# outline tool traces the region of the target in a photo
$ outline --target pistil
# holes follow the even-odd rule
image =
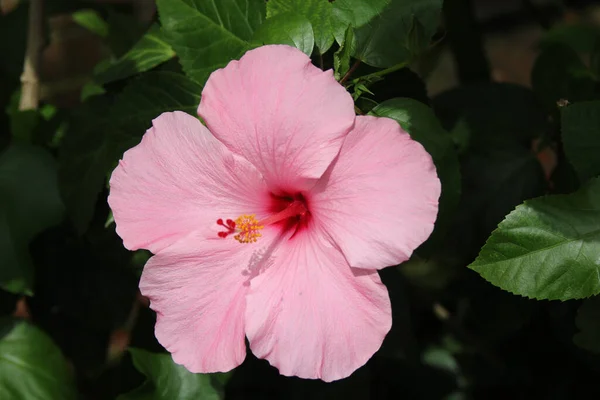
[[[241,243],[251,243],[256,242],[258,238],[262,236],[260,232],[264,227],[291,218],[299,216],[304,216],[308,211],[304,203],[297,200],[292,202],[285,208],[281,211],[265,218],[261,220],[257,220],[254,214],[250,215],[242,215],[235,220],[227,219],[224,223],[223,219],[218,219],[217,224],[227,229],[227,231],[218,232],[218,237],[225,238],[235,233],[234,238]]]

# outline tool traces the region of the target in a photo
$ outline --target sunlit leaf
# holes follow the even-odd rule
[[[429,43],[438,26],[442,5],[442,0],[391,0],[389,5],[376,17],[362,27],[356,29],[356,50],[354,56],[369,65],[382,68],[390,67],[396,64],[410,61],[414,55],[424,50]]]
[[[225,66],[229,61],[240,56],[251,47],[249,43],[255,31],[265,18],[265,0],[158,0],[157,4],[161,23],[168,42],[172,45],[187,75],[201,84],[205,82],[211,72],[218,68]]]
[[[519,206],[502,221],[490,237],[477,258],[469,267],[493,284],[512,293],[536,299],[564,300],[588,297],[600,293],[600,198],[600,179],[596,178],[577,192],[567,195],[555,195],[530,200]]]
[[[94,70],[94,83],[101,85],[126,78],[151,69],[172,58],[175,54],[170,45],[165,41],[162,33],[158,25],[153,25],[134,47],[117,60],[101,62]]]
[[[308,19],[301,15],[288,13],[284,13],[268,19],[261,25],[255,33],[252,42],[258,45],[275,44],[286,44],[297,48],[309,56],[311,55],[314,45],[314,40],[313,29]]]
[[[109,32],[109,27],[107,23],[96,11],[92,10],[85,10],[79,10],[73,13],[72,16],[73,21],[79,25],[98,35],[102,37],[107,37]]]
[[[300,15],[306,18],[312,26],[314,34],[314,41],[320,53],[324,53],[330,48],[333,43],[334,39],[333,31],[331,23],[332,4],[325,0],[272,0],[267,3],[267,17],[270,18],[277,15],[286,13],[291,14]]]
[[[333,2],[332,17],[331,21],[336,39],[338,43],[342,43],[346,29],[350,26],[357,28],[366,24],[382,12],[391,0],[337,0]]]

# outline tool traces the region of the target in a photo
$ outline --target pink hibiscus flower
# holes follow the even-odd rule
[[[392,323],[389,295],[376,269],[406,261],[414,249],[430,235],[437,213],[440,185],[430,155],[391,119],[355,115],[352,97],[334,78],[332,72],[315,68],[308,57],[293,47],[276,45],[257,48],[212,74],[204,88],[198,112],[208,126],[182,112],[165,113],[156,118],[139,145],[127,151],[112,175],[109,200],[119,233],[128,249],[147,249],[155,254],[145,266],[139,286],[157,314],[156,337],[177,362],[193,372],[227,371],[241,364],[246,354],[245,336],[255,356],[266,359],[283,374],[331,381],[346,377],[365,363],[380,347]]]

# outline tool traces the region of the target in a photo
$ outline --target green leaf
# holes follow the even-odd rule
[[[469,267],[493,284],[512,293],[536,299],[565,300],[588,297],[600,293],[600,248],[597,244],[600,240],[600,179],[596,178],[574,194],[549,196],[527,201],[511,212],[492,234],[476,259]]]
[[[21,143],[32,143],[34,132],[39,122],[39,114],[37,110],[25,110],[21,111],[17,109],[14,109],[9,112],[11,128],[11,136],[17,141]]]
[[[50,120],[56,113],[56,107],[50,104],[45,104],[34,110],[19,110],[19,106],[21,94],[21,90],[17,89],[12,95],[8,106],[6,112],[10,120],[10,132],[14,141],[23,144],[32,144],[36,138],[36,133],[39,133],[40,126],[44,122]]]
[[[268,19],[256,30],[252,42],[260,46],[267,44],[286,44],[297,48],[309,56],[311,55],[314,47],[314,40],[313,29],[308,19],[301,15],[289,13],[284,13]]]
[[[531,77],[533,90],[547,108],[552,110],[557,108],[557,102],[560,100],[567,100],[572,103],[578,101],[593,99],[594,84],[590,72],[583,63],[579,56],[575,51],[568,47],[563,45],[553,45],[543,50],[536,60],[533,68]]]
[[[446,349],[440,346],[432,345],[425,349],[422,356],[422,360],[424,364],[435,367],[439,369],[445,370],[453,374],[458,374],[460,371],[460,365],[452,353]]]
[[[344,36],[344,40],[340,44],[339,48],[334,54],[334,69],[335,79],[339,81],[349,71],[350,67],[350,63],[351,55],[354,51],[355,44],[354,41],[354,32],[352,26],[349,26],[346,31]]]
[[[62,197],[65,201],[70,218],[79,232],[84,232],[92,219],[97,199],[106,178],[126,150],[137,144],[146,130],[150,128],[152,119],[164,112],[179,110],[195,115],[200,98],[201,86],[182,75],[168,72],[150,72],[131,82],[117,97],[112,105],[102,96],[93,97],[73,123],[68,132],[61,149],[59,176]]]
[[[597,27],[576,23],[563,23],[555,25],[549,31],[545,32],[539,43],[543,49],[555,45],[565,45],[580,53],[587,53],[591,52],[596,42],[600,37],[600,32]]]
[[[130,348],[129,351],[132,356],[135,367],[147,377],[147,381],[139,388],[129,393],[119,396],[117,400],[139,400],[143,399],[164,400],[192,400],[196,399],[209,400],[224,400],[224,386],[231,374],[216,373],[212,374],[195,374],[190,372],[184,367],[174,363],[170,354],[163,354],[153,353],[140,349]]]
[[[358,83],[353,85],[354,90],[352,94],[353,99],[355,102],[365,93],[367,93],[373,95],[373,94],[365,84]]]
[[[4,289],[14,293],[32,294],[33,280],[33,270],[28,248],[29,242],[41,231],[61,221],[64,210],[58,191],[55,159],[43,149],[24,145],[12,145],[0,155],[0,284]]]
[[[332,23],[336,39],[340,45],[343,41],[346,30],[349,26],[356,27],[360,27],[366,24],[375,17],[381,13],[390,2],[390,0],[337,0],[333,2],[332,17]]]
[[[94,83],[101,85],[130,77],[139,73],[147,71],[174,57],[175,53],[166,41],[161,31],[159,26],[155,24],[148,31],[128,52],[116,60],[103,62],[97,65],[94,71]]]
[[[101,37],[107,37],[109,33],[109,26],[105,20],[94,10],[80,10],[72,13],[72,18],[74,22],[83,27],[96,34]]]
[[[442,184],[439,213],[435,236],[443,236],[459,200],[461,184],[458,160],[451,136],[443,129],[432,110],[424,104],[412,99],[402,98],[396,98],[382,102],[372,110],[371,114],[382,117],[386,117],[396,120],[412,138],[422,144],[432,157],[436,167],[438,175]]]
[[[178,56],[185,72],[188,76],[202,85],[213,71],[224,66],[231,60],[239,57],[250,48],[249,41],[258,27],[263,22],[265,14],[265,0],[158,0],[157,5],[164,33]]]
[[[432,33],[427,33],[426,29],[421,22],[421,21],[413,16],[411,19],[411,23],[408,32],[407,47],[411,53],[412,56],[417,56],[420,51],[427,48],[431,40]]]
[[[595,43],[592,51],[590,57],[590,67],[592,75],[594,76],[597,81],[600,77],[600,38],[598,38]]]
[[[101,95],[106,93],[106,91],[103,86],[100,85],[92,81],[88,82],[82,87],[80,97],[80,101],[83,102],[92,97],[97,95]]]
[[[5,320],[0,323],[0,398],[4,399],[51,400],[68,400],[77,398],[75,384],[66,361],[58,348],[46,334],[28,322]]]
[[[151,127],[151,120],[155,118],[164,112],[173,111],[183,111],[195,117],[200,100],[201,86],[182,75],[170,72],[150,72],[131,82],[116,99],[107,121],[110,125],[122,131],[122,133],[139,141],[147,129]]]
[[[131,14],[116,12],[112,9],[108,8],[108,12],[107,21],[110,28],[106,41],[115,56],[120,57],[130,50],[142,37],[147,30],[147,24],[144,23]]]
[[[278,15],[287,13],[304,16],[310,23],[314,32],[314,40],[318,49],[321,54],[325,53],[332,45],[334,40],[331,18],[332,6],[327,0],[272,0],[267,3],[267,17],[271,18]]]
[[[59,182],[61,195],[65,202],[69,218],[79,233],[84,233],[92,219],[99,193],[102,189],[104,180],[111,167],[114,160],[118,159],[118,150],[113,149],[115,143],[119,143],[120,132],[113,130],[106,118],[110,110],[110,102],[107,97],[100,96],[90,98],[74,115],[63,140],[59,155]],[[115,146],[120,150],[128,145]]]
[[[374,107],[378,105],[378,103],[374,100],[364,96],[357,98],[355,102],[355,106],[363,113],[367,113],[371,112]]]
[[[10,119],[10,132],[12,137],[17,141],[21,143],[31,143],[33,138],[34,131],[39,122],[39,115],[37,110],[27,110],[23,111],[19,110],[19,104],[21,96],[20,88],[12,94],[9,105],[6,110],[6,112]]]
[[[442,5],[442,0],[391,0],[390,4],[376,17],[367,24],[355,30],[356,40],[356,51],[354,56],[369,65],[381,68],[386,68],[398,64],[409,62],[415,54],[425,50],[438,26]]]
[[[575,322],[579,331],[573,338],[574,343],[581,348],[596,353],[600,353],[600,296],[596,296],[591,298],[584,300],[578,311]]]
[[[561,127],[565,153],[577,172],[580,179],[583,182],[594,176],[600,175],[600,101],[584,102],[569,105],[561,109]]]

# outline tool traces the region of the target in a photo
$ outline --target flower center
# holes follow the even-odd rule
[[[225,238],[230,235],[234,234],[233,238],[241,243],[255,243],[262,235],[260,231],[266,226],[271,225],[293,218],[298,218],[300,219],[309,213],[304,201],[300,200],[293,200],[278,212],[261,220],[257,220],[255,214],[243,215],[234,220],[230,219],[219,219],[215,222],[227,230],[218,232],[219,238]]]

